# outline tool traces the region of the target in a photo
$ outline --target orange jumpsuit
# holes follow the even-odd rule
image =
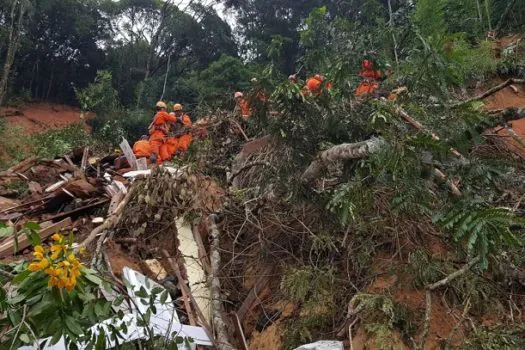
[[[165,141],[160,148],[160,157],[164,160],[171,160],[175,154],[179,151],[186,152],[188,149],[193,139],[191,134],[186,134],[176,137],[168,137]],[[187,128],[192,128],[191,118],[186,114],[182,116],[182,121],[183,125]],[[169,115],[171,116],[177,118],[173,115]]]
[[[312,77],[307,80],[305,87],[303,89],[303,94],[306,94],[310,93],[314,96],[319,96],[322,92],[321,88],[322,86],[323,80],[320,79],[316,77]],[[332,89],[333,85],[331,81],[330,81],[325,84],[325,89],[328,90]]]
[[[251,109],[247,100],[243,98],[241,98],[237,103],[237,104],[240,109],[242,118],[246,120],[251,116]]]
[[[356,90],[356,96],[360,97],[366,94],[373,94],[379,87],[379,83],[380,82],[376,81],[382,77],[381,71],[374,70],[373,63],[370,61],[367,60],[363,61],[362,70],[358,75],[364,78],[364,79],[360,84]]]
[[[150,136],[149,141],[152,149],[152,153],[159,155],[158,162],[165,160],[160,153],[160,149],[166,140],[169,129],[169,123],[174,123],[178,120],[176,117],[171,115],[164,111],[161,111],[156,114],[153,120],[152,124],[150,128]]]
[[[191,144],[193,137],[190,133],[187,133],[179,137],[178,144],[178,150],[184,152],[186,152]],[[189,116],[185,114],[184,116],[183,114],[182,121],[184,126],[189,129],[192,128],[192,124],[191,120]]]
[[[149,141],[147,140],[140,140],[135,143],[133,147],[133,152],[137,158],[142,158],[144,157],[149,159],[152,153],[152,149]]]

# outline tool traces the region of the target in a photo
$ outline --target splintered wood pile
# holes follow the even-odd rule
[[[129,181],[121,176],[128,169],[116,169],[113,164],[118,155],[112,155],[102,158],[90,157],[89,148],[85,147],[77,149],[59,158],[52,160],[44,160],[32,157],[25,160],[5,171],[0,172],[0,223],[12,228],[12,232],[21,232],[24,224],[29,221],[39,223],[41,230],[40,237],[44,239],[59,231],[74,232],[76,238],[83,236],[95,226],[103,222],[107,211],[107,207],[110,203],[115,204],[126,190]],[[5,258],[23,251],[29,244],[15,244],[13,237],[8,236],[0,240],[0,257]]]

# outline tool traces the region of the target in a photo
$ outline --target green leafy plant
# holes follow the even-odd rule
[[[0,319],[0,324],[9,328],[4,335],[3,341],[10,344],[13,349],[25,344],[33,344],[36,340],[51,337],[53,345],[63,337],[68,345],[75,347],[74,343],[84,340],[91,341],[91,334],[89,327],[114,315],[111,308],[112,304],[97,296],[101,286],[110,289],[110,285],[106,283],[98,276],[96,272],[85,267],[73,252],[72,245],[72,234],[68,239],[57,233],[53,237],[53,243],[50,247],[40,246],[40,239],[37,233],[38,225],[33,223],[26,225],[26,233],[34,244],[33,261],[29,264],[21,263],[23,269],[12,281],[16,291],[14,296],[3,293],[0,303],[2,315]]]
[[[34,150],[37,156],[45,158],[60,156],[67,152],[68,152],[77,147],[89,145],[93,140],[82,124],[68,126],[61,129],[51,130],[41,134],[36,134],[31,137],[31,142],[34,146]]]
[[[81,105],[82,111],[87,111],[94,112],[98,114],[103,114],[118,110],[120,104],[117,91],[112,86],[112,73],[108,71],[98,71],[94,82],[90,84],[84,89],[76,90],[76,96]]]
[[[488,266],[488,256],[498,252],[507,247],[515,247],[523,243],[522,237],[511,230],[513,225],[524,226],[524,221],[516,216],[510,209],[504,208],[496,208],[479,205],[471,205],[463,203],[452,208],[447,212],[435,217],[434,221],[450,232],[454,241],[463,244],[469,258],[480,256],[480,267],[485,270]]]

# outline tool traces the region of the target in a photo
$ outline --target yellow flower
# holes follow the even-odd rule
[[[44,270],[49,266],[49,262],[47,259],[43,259],[42,261],[36,262],[31,263],[28,267],[28,270],[32,272],[43,270]]]
[[[59,245],[52,245],[50,249],[51,253],[52,251],[51,258],[52,260],[56,260],[60,257],[62,252],[66,253],[67,249],[64,245],[57,244]]]
[[[58,233],[55,233],[52,237],[53,240],[57,242],[58,242],[62,241],[63,237],[63,236]]]
[[[45,252],[43,247],[39,245],[38,245],[34,247],[33,257],[34,255],[35,259],[40,260],[44,259],[44,252]]]
[[[81,248],[80,246],[79,253],[81,255],[82,255],[86,254],[86,250],[87,251],[85,247],[83,245]]]
[[[68,290],[69,291],[73,290],[76,285],[76,277],[73,275],[68,278],[64,279],[65,286]]]

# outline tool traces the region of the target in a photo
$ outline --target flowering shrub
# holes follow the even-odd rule
[[[73,236],[65,237],[58,233],[52,236],[52,245],[46,246],[40,242],[37,232],[39,228],[37,224],[30,224],[25,227],[26,233],[33,243],[33,259],[30,263],[22,262],[13,267],[13,272],[19,272],[11,281],[12,287],[10,293],[0,287],[0,343],[8,344],[8,348],[15,349],[24,344],[34,344],[36,340],[51,337],[54,344],[64,337],[68,348],[76,348],[76,343],[82,341],[88,344],[96,342],[89,327],[117,315],[111,308],[112,303],[103,298],[100,288],[111,291],[112,285],[104,280],[94,271],[86,267],[72,251]],[[123,298],[121,296],[114,304],[122,303]],[[115,329],[115,335],[119,330]]]
[[[77,280],[81,275],[81,269],[85,268],[74,254],[73,250],[63,236],[58,233],[52,236],[54,244],[47,250],[40,245],[35,246],[33,254],[34,260],[28,267],[29,272],[34,272],[43,271],[48,277],[48,287],[56,287],[61,289],[65,288],[71,293],[77,284]]]

